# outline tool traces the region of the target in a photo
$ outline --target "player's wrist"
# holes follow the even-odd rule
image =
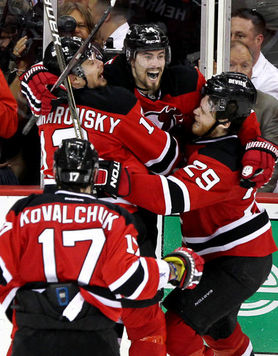
[[[171,262],[167,262],[169,266],[170,271],[169,276],[169,281],[176,280],[177,280],[179,275],[177,267],[175,264]]]

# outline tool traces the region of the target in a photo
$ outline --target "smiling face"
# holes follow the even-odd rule
[[[96,58],[94,53],[93,53],[90,58],[86,59],[82,64],[81,66],[83,70],[87,80],[87,86],[90,88],[102,87],[106,85],[107,83],[106,79],[103,76],[103,71],[104,65],[102,61],[97,59]]]
[[[137,87],[148,90],[148,94],[153,94],[159,89],[161,77],[165,67],[165,49],[160,50],[141,51],[136,54],[135,59],[131,59],[131,67],[133,76]]]

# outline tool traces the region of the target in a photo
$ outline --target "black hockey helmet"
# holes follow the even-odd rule
[[[137,51],[154,50],[158,50],[165,49],[166,64],[169,64],[171,60],[171,51],[168,38],[161,28],[155,24],[132,24],[129,29],[125,38],[124,43],[124,48],[126,56],[128,63],[133,58],[135,58]]]
[[[92,144],[86,140],[74,138],[63,140],[61,144],[54,154],[54,162],[55,178],[58,186],[61,187],[74,188],[75,186],[84,187],[89,185],[93,185],[98,168],[98,155]]]
[[[83,43],[82,39],[78,37],[61,37],[61,47],[65,58],[66,66],[70,62],[75,53],[76,53]],[[57,58],[54,42],[51,42],[47,47],[44,54],[43,65],[52,73],[58,76],[61,74]],[[94,53],[97,59],[102,60],[102,54],[100,50],[94,45],[89,43],[86,50],[82,54],[79,59],[78,63],[77,63],[70,72],[74,74],[85,79],[85,75],[81,66],[82,63]]]
[[[251,80],[243,73],[231,72],[224,72],[219,75],[214,76],[210,79],[207,82],[203,88],[203,94],[209,96],[214,106],[216,113],[216,119],[227,119],[231,122],[236,119],[245,119],[250,113],[256,102],[257,92]]]

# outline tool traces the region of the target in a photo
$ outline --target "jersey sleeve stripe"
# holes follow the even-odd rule
[[[121,308],[122,306],[120,301],[118,301],[106,298],[102,296],[96,294],[87,290],[88,293],[102,304],[109,307],[117,308]]]
[[[167,136],[167,142],[164,149],[159,157],[155,159],[149,161],[144,164],[152,171],[158,174],[162,174],[165,175],[169,173],[171,171],[174,164],[177,159],[179,153],[177,141],[166,132],[165,133]]]
[[[12,276],[6,267],[5,263],[1,257],[0,258],[0,285],[5,286],[12,280]]]
[[[160,176],[164,195],[165,205],[165,215],[169,215],[186,211],[190,211],[190,200],[188,190],[185,184],[178,179],[173,176],[166,177]]]
[[[137,299],[138,297],[141,293],[145,287],[149,279],[149,275],[148,266],[146,261],[145,258],[141,257],[140,258],[140,262],[143,268],[144,272],[144,277],[142,281],[138,286],[137,288],[132,295],[130,295],[128,299]]]
[[[131,266],[136,265],[136,269],[135,271],[133,267],[132,269],[133,271],[132,275],[129,274],[128,278],[126,278],[128,274],[124,274],[117,282],[121,283],[121,285],[117,288],[112,291],[116,294],[121,295],[129,299],[136,299],[137,297],[141,292],[147,282],[148,278],[148,270],[147,265],[144,259],[140,259],[139,263],[136,262]],[[128,271],[130,272],[131,268]]]
[[[169,184],[169,182],[166,177],[162,176],[160,176],[164,195],[165,207],[165,211],[164,215],[171,215],[172,211],[172,201],[170,193]]]
[[[167,179],[169,183],[170,196],[172,201],[172,214],[174,213],[178,213],[185,212],[190,210],[190,198],[188,190],[185,184],[180,180],[173,176],[168,176]]]
[[[119,288],[121,288],[138,270],[140,273],[140,262],[138,259],[137,261],[133,263],[125,273],[118,279],[111,284],[109,285],[109,289],[114,293],[118,293]],[[139,271],[138,269],[139,267]]]
[[[8,231],[12,229],[13,225],[12,222],[6,221],[5,221],[0,230],[0,236]]]
[[[21,90],[22,92],[25,96],[34,115],[39,115],[41,108],[41,101],[37,100],[30,88],[23,82],[21,84],[22,88]]]

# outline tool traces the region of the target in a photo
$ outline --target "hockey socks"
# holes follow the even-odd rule
[[[167,353],[171,356],[213,356],[213,352],[204,346],[203,340],[201,336],[196,333],[190,326],[186,325],[182,319],[177,315],[171,312],[172,311],[167,311],[166,315],[167,335],[167,342],[166,340],[167,348]]]
[[[239,324],[237,323],[236,327],[232,334],[228,337],[224,339],[220,339],[216,340],[209,336],[203,336],[206,342],[213,350],[215,356],[250,356],[254,355],[252,346],[251,342],[247,336],[243,333]]]

